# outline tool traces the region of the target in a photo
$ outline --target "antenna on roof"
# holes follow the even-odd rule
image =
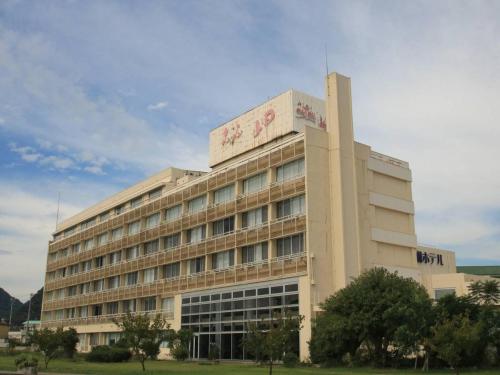
[[[56,219],[56,228],[57,230],[58,221],[59,221],[60,205],[60,192],[58,192],[57,208]]]

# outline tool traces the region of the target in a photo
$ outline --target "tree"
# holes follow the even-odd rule
[[[249,322],[246,335],[243,340],[243,344],[248,351],[254,355],[257,361],[262,361],[267,360],[269,367],[269,375],[272,375],[273,368],[273,364],[277,361],[281,360],[286,353],[293,352],[294,346],[294,340],[298,335],[301,328],[304,317],[300,315],[294,315],[288,312],[273,316],[271,320],[259,322]]]
[[[145,371],[145,360],[159,349],[159,345],[166,338],[166,331],[171,327],[159,313],[152,322],[148,314],[142,315],[131,315],[130,313],[119,320],[114,319],[113,321],[123,332],[123,338],[127,343],[136,357],[137,357],[141,364],[142,370]]]
[[[65,357],[69,358],[73,358],[75,353],[76,353],[76,346],[79,341],[79,338],[77,332],[74,328],[69,328],[61,333],[61,337],[60,338]]]
[[[467,315],[455,315],[453,318],[433,327],[433,336],[431,339],[431,347],[437,353],[437,357],[448,363],[452,367],[454,368],[457,375],[459,374],[459,368],[470,358],[478,355],[478,347],[481,339],[480,332],[480,328],[477,323],[473,323]]]
[[[326,362],[331,359],[339,360],[346,354],[354,355],[356,351],[367,351],[367,355],[377,365],[386,366],[390,347],[392,355],[401,357],[419,346],[425,337],[426,330],[432,319],[432,303],[425,288],[412,279],[400,277],[397,273],[392,273],[383,268],[373,268],[363,273],[346,287],[340,290],[325,301],[322,305],[324,311],[315,321],[315,325],[310,343],[311,358],[316,361]]]
[[[497,280],[486,280],[475,282],[470,285],[470,294],[473,299],[479,303],[487,305],[494,305],[500,303],[500,282]]]
[[[180,329],[179,331],[169,330],[167,338],[170,352],[174,359],[179,361],[183,361],[189,358],[189,344],[193,336],[192,331],[187,329]]]
[[[36,330],[32,333],[31,342],[37,346],[39,351],[42,353],[46,370],[48,368],[48,364],[52,359],[56,357],[57,351],[61,344],[62,328],[59,328],[55,331],[51,330],[47,328],[40,330]]]

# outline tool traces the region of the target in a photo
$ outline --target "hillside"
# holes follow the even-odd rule
[[[11,300],[12,296],[6,291],[2,288],[0,288],[0,319],[3,319],[8,322],[9,318],[11,304]],[[14,316],[14,312],[16,312],[23,304],[18,299],[14,297],[13,308],[13,318]]]

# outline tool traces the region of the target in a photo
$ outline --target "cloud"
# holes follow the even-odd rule
[[[0,255],[8,255],[12,254],[12,252],[7,250],[0,249]]]
[[[153,104],[148,105],[147,109],[150,111],[156,111],[161,110],[167,107],[168,106],[168,102],[164,101]]]

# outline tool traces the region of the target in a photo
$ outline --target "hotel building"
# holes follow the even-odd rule
[[[210,131],[209,172],[169,168],[107,199],[60,223],[49,245],[41,323],[45,327],[74,327],[80,335],[80,350],[86,351],[95,345],[109,344],[118,339],[120,333],[110,319],[126,312],[163,314],[174,329],[189,328],[194,334],[190,351],[193,359],[207,358],[209,343],[214,342],[220,347],[222,359],[250,359],[241,343],[248,321],[259,321],[285,309],[304,316],[304,325],[297,343],[301,359],[307,359],[312,320],[321,310],[320,303],[368,268],[383,267],[420,281],[434,298],[455,289],[459,294],[466,290],[467,279],[456,274],[454,253],[417,245],[412,196],[412,174],[407,162],[373,151],[370,146],[353,141],[350,79],[334,73],[326,78],[324,100],[290,90]]]

